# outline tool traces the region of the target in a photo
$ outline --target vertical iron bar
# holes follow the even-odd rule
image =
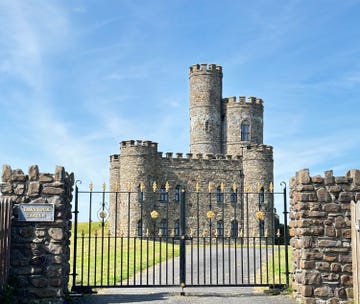
[[[84,262],[83,264],[84,258],[84,241],[85,235],[84,237],[84,232],[82,232],[81,243],[81,252],[82,250],[81,255],[81,286],[83,285],[84,281]]]
[[[219,263],[218,248],[218,237],[216,237],[216,283],[218,286],[219,282]],[[224,268],[224,265],[221,266]]]
[[[115,215],[114,232],[114,238],[115,236],[114,243],[114,282],[113,280],[115,286],[116,283],[117,271],[117,256],[116,252],[117,248],[117,232],[118,226],[117,228],[118,222],[118,193],[116,190],[115,199]]]
[[[197,233],[196,231],[197,235],[197,284],[201,283],[200,282],[200,244],[200,213],[199,198],[200,194],[201,193],[197,192]]]
[[[249,226],[249,214],[248,193],[246,193],[246,230],[247,248],[247,264],[248,284],[250,283],[250,248],[250,243]]]
[[[228,240],[228,264],[229,280],[229,284],[231,284],[231,238],[229,235]],[[236,264],[235,266],[235,272],[236,270]]]
[[[95,232],[95,249],[94,266],[94,284],[92,285],[96,286],[97,285],[96,281],[97,275],[97,239],[98,235],[96,230]]]
[[[111,249],[110,251],[111,245],[110,247],[111,243],[111,239],[110,232],[108,232],[108,255],[107,259],[108,257],[107,266],[107,285],[110,286],[110,257]]]
[[[122,287],[123,284],[123,246],[124,248],[123,243],[123,236],[121,236],[120,241],[120,268],[121,266],[120,271],[120,281]]]
[[[142,273],[143,251],[143,236],[144,232],[143,217],[143,200],[139,201],[140,207],[140,221],[141,225],[140,230],[141,228],[140,243],[140,285],[142,285],[142,279],[143,271]],[[141,195],[143,198],[143,194],[141,191]]]
[[[79,214],[78,207],[78,187],[79,186],[75,185],[75,202],[74,221],[74,240],[73,259],[73,280],[72,287],[73,289],[76,285],[76,270],[77,264],[76,266],[77,250],[77,239],[78,219],[78,212]],[[83,263],[83,259],[81,263],[82,265]]]
[[[101,272],[100,270],[101,278],[101,284],[103,287],[104,266],[104,244],[105,236],[104,238],[105,230],[105,225],[104,218],[102,218],[101,236]],[[103,190],[102,197],[102,212],[104,212],[105,206],[105,190]]]
[[[136,256],[137,252],[136,248],[137,238],[136,236],[133,237],[134,245],[134,251],[133,255],[134,253],[133,274],[133,285],[136,285],[136,270],[137,272],[136,265]]]
[[[186,285],[186,239],[185,241],[186,235],[185,237],[186,231],[186,222],[185,197],[186,195],[184,187],[181,191],[180,208],[180,285],[183,289]]]
[[[168,245],[169,225],[169,193],[167,190],[166,195],[166,232],[165,237],[166,245],[165,243],[166,248],[165,253],[166,254],[165,259],[166,263],[165,276],[165,281],[167,286],[168,284]]]
[[[161,264],[162,258],[162,236],[159,236],[159,254],[160,258],[159,267],[159,285],[163,284],[162,283],[162,262]]]
[[[90,254],[91,250],[91,242],[92,236],[91,238],[92,228],[92,191],[90,191],[89,194],[89,213],[88,230],[88,235],[89,239],[88,246],[88,254]],[[88,286],[90,283],[90,267],[91,267],[90,263],[91,259],[88,259]]]
[[[289,263],[288,258],[289,260],[288,253],[288,224],[287,219],[288,215],[287,206],[287,191],[285,182],[283,182],[284,184],[283,194],[284,198],[284,234],[285,256],[285,260],[286,266],[285,264],[286,280],[286,285],[289,286]]]
[[[212,219],[210,216],[209,223],[209,262],[210,266],[209,268],[210,274],[209,278],[210,280],[210,284],[212,284]],[[211,197],[211,193],[209,193],[209,208],[211,212],[212,210],[212,204]]]
[[[131,233],[130,228],[130,196],[131,194],[129,190],[128,195],[128,200],[127,217],[127,254],[127,285],[129,285],[130,269],[130,233]]]

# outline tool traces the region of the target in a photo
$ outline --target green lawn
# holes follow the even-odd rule
[[[89,234],[88,223],[79,223],[78,228],[76,267],[76,285],[89,285],[93,286],[110,285],[119,285],[120,283],[128,280],[138,272],[162,261],[179,255],[179,246],[175,244],[165,242],[165,238],[159,238],[153,239],[134,237],[129,238],[125,237],[114,237],[109,234],[109,230],[107,226],[102,227],[101,223],[95,221],[91,226],[91,234]],[[72,236],[71,241],[71,269],[73,269],[73,261],[74,239]]]

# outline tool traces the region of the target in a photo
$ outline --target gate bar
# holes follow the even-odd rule
[[[185,191],[184,187],[181,191],[180,210],[180,263],[180,284],[181,288],[184,288],[186,284],[186,247],[185,249],[186,243],[186,226],[185,199]]]

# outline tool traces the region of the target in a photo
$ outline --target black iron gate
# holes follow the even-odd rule
[[[239,191],[234,187],[226,193],[223,186],[213,191],[201,192],[198,187],[193,193],[181,187],[176,187],[171,191],[168,183],[158,189],[155,182],[150,192],[144,191],[144,187],[140,184],[136,192],[129,189],[125,191],[105,191],[105,184],[102,191],[94,191],[90,185],[90,191],[80,191],[76,185],[72,248],[72,291],[80,291],[108,287],[128,287],[179,286],[183,287],[206,286],[284,286],[289,284],[286,186],[280,193],[272,192],[272,185],[267,192],[260,188],[258,192],[250,192],[246,189]],[[284,208],[284,224],[280,224],[279,218],[274,211],[274,203],[277,199],[282,201]],[[84,209],[87,213],[85,222],[83,213]]]

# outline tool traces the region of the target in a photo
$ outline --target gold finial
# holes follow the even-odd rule
[[[235,182],[234,182],[232,186],[233,191],[236,192],[237,190],[237,186]]]
[[[281,234],[280,229],[278,229],[276,234],[278,238],[279,237],[281,236]]]
[[[140,185],[140,190],[142,193],[145,188],[145,186],[143,182],[141,182]]]
[[[195,188],[197,193],[198,192],[200,191],[200,184],[197,182]]]
[[[221,192],[223,193],[225,189],[225,187],[224,182],[221,182],[220,187]]]
[[[172,229],[171,232],[170,237],[173,237],[171,238],[175,237],[175,229]]]
[[[211,182],[209,182],[208,185],[208,192],[210,193],[212,189]]]
[[[219,235],[218,231],[216,230],[214,234],[215,237],[217,238]]]
[[[157,188],[157,185],[156,181],[154,181],[152,186],[153,190],[153,192],[156,192]]]
[[[191,227],[190,232],[190,237],[193,238],[193,229]]]
[[[149,234],[149,229],[147,229],[146,232],[145,236],[148,237],[149,237],[150,233]]]
[[[249,187],[246,183],[244,186],[244,188],[245,192],[249,192]]]
[[[268,237],[269,235],[268,229],[266,229],[265,232],[265,237]]]
[[[131,190],[131,184],[129,181],[127,184],[127,189],[129,193]]]
[[[163,234],[160,228],[158,235],[160,238],[164,235]]]
[[[215,213],[211,210],[207,212],[207,218],[211,219],[215,218]]]
[[[157,219],[159,215],[159,213],[155,210],[153,210],[150,214],[151,218],[153,219]]]
[[[168,182],[168,180],[165,185],[165,189],[167,193],[168,192],[170,188],[170,186]]]
[[[90,191],[93,191],[93,184],[94,183],[90,182],[89,187]]]
[[[105,181],[102,185],[102,188],[105,193],[106,188],[106,184]]]
[[[256,214],[256,218],[259,220],[263,220],[265,216],[264,212],[262,211],[257,211]]]
[[[257,185],[257,189],[259,193],[260,192],[262,188],[262,186],[259,182]]]
[[[269,187],[270,192],[273,192],[274,188],[273,184],[271,181]]]
[[[114,189],[116,192],[120,191],[120,184],[119,183],[115,183],[114,188]]]

